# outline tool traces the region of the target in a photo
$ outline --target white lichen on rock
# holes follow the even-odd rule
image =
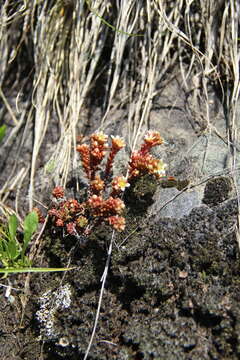
[[[51,290],[51,289],[47,291],[41,296],[39,300],[40,308],[36,313],[36,318],[40,323],[40,327],[41,338],[44,336],[50,339],[56,338],[59,335],[55,325],[56,321],[55,316],[56,312],[70,307],[71,303],[71,288],[69,284],[61,286],[55,290]]]

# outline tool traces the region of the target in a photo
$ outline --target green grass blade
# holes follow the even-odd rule
[[[3,139],[6,133],[6,125],[2,125],[1,127],[0,125],[0,144]]]
[[[116,32],[120,34],[122,34],[134,37],[139,36],[144,36],[141,34],[137,34],[125,32],[121,30],[118,29],[114,26],[109,23],[103,18],[93,9],[91,7],[91,1],[89,0],[85,0],[86,3],[90,11],[96,16],[106,25]]]
[[[69,268],[2,268],[0,269],[0,273],[10,274],[11,273],[25,273],[36,272],[34,273],[43,272],[54,272],[67,271],[75,269],[76,268],[73,267]]]

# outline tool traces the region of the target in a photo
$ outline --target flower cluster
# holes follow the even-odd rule
[[[82,163],[82,165],[89,180],[94,180],[95,178],[96,170],[97,172],[99,166],[105,155],[108,148],[106,144],[107,140],[108,139],[106,135],[101,132],[97,133],[95,133],[91,135],[90,140],[90,146],[86,144],[79,145],[77,146],[77,150],[80,154]]]
[[[165,172],[166,164],[160,159],[156,159],[150,154],[150,150],[155,146],[163,144],[163,140],[158,132],[150,131],[145,135],[143,144],[141,146],[140,150],[133,152],[129,163],[129,175],[128,180],[130,181],[134,178],[142,176],[147,174],[151,174],[159,178],[165,176]]]
[[[111,178],[113,165],[116,155],[125,145],[123,139],[117,136],[111,138],[111,145],[108,144],[108,136],[101,132],[90,135],[90,144],[79,144],[76,149],[80,154],[82,167],[88,180],[87,200],[80,202],[75,199],[66,199],[63,188],[59,186],[53,189],[52,194],[54,198],[53,206],[48,212],[55,226],[64,228],[67,233],[73,235],[84,234],[88,234],[94,226],[103,222],[108,224],[118,231],[122,231],[125,227],[125,218],[122,216],[125,206],[121,198],[120,198],[125,189],[130,186],[131,182],[138,177],[148,174],[152,174],[158,178],[165,176],[165,164],[160,160],[155,158],[150,154],[150,150],[155,146],[162,144],[163,140],[158,132],[149,131],[144,138],[144,140],[139,150],[133,152],[129,161],[129,165],[127,173],[128,177],[118,176]],[[101,169],[101,164],[106,155],[105,169]],[[101,178],[100,173],[103,174]]]
[[[125,219],[120,216],[125,207],[123,201],[119,198],[110,197],[106,200],[94,193],[86,202],[81,203],[74,199],[65,199],[64,194],[64,190],[60,186],[53,189],[52,195],[57,200],[53,203],[53,207],[48,211],[48,215],[53,219],[53,224],[57,227],[63,227],[69,235],[78,235],[79,233],[88,234],[94,224],[104,221],[112,226],[115,230],[123,230],[125,225]],[[63,197],[58,197],[60,192]]]

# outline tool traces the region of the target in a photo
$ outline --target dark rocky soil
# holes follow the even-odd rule
[[[93,360],[115,359],[119,360],[160,359],[192,359],[240,359],[240,322],[239,293],[240,277],[239,250],[235,229],[238,213],[238,206],[236,198],[231,196],[231,180],[227,177],[219,177],[206,182],[202,204],[192,209],[190,213],[179,219],[157,216],[146,218],[147,208],[153,201],[154,186],[152,181],[149,189],[136,185],[133,197],[126,193],[128,227],[127,233],[118,235],[114,246],[110,270],[107,280],[96,336],[89,357]],[[63,238],[57,234],[50,233],[45,240],[43,262],[51,266],[65,266],[69,259],[78,268],[63,275],[55,274],[31,275],[30,288],[30,296],[23,312],[22,303],[24,299],[12,290],[15,300],[12,304],[2,296],[1,307],[1,328],[0,345],[1,359],[7,360],[20,359],[30,360],[41,359],[82,359],[89,341],[95,317],[101,283],[100,281],[105,265],[107,248],[110,237],[109,229],[102,227],[87,239]],[[12,286],[23,284],[23,275]],[[158,187],[162,195],[167,189]]]

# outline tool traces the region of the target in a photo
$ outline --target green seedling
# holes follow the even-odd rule
[[[38,225],[38,217],[37,213],[33,211],[27,215],[24,221],[24,235],[22,248],[21,253],[21,259],[23,260],[25,257],[25,253],[28,245],[31,239],[32,235],[36,232]]]
[[[21,253],[21,247],[17,239],[16,240],[16,235],[18,224],[18,220],[16,216],[15,215],[11,215],[8,222],[8,227],[5,231],[2,227],[0,230],[1,237],[0,242],[0,260],[5,269],[6,268],[14,266],[16,266],[20,257]]]
[[[23,240],[19,241],[17,234],[17,230],[19,222],[15,214],[9,217],[8,224],[5,228],[0,226],[0,261],[4,267],[0,268],[0,273],[4,273],[6,277],[10,273],[37,272],[43,272],[64,271],[73,269],[71,268],[32,268],[30,258],[26,254],[27,249],[29,244],[32,237],[36,231],[38,226],[38,217],[37,213],[33,211],[26,216],[24,221],[23,228]]]
[[[0,143],[1,143],[6,133],[6,125],[2,125],[1,127],[0,125]]]

